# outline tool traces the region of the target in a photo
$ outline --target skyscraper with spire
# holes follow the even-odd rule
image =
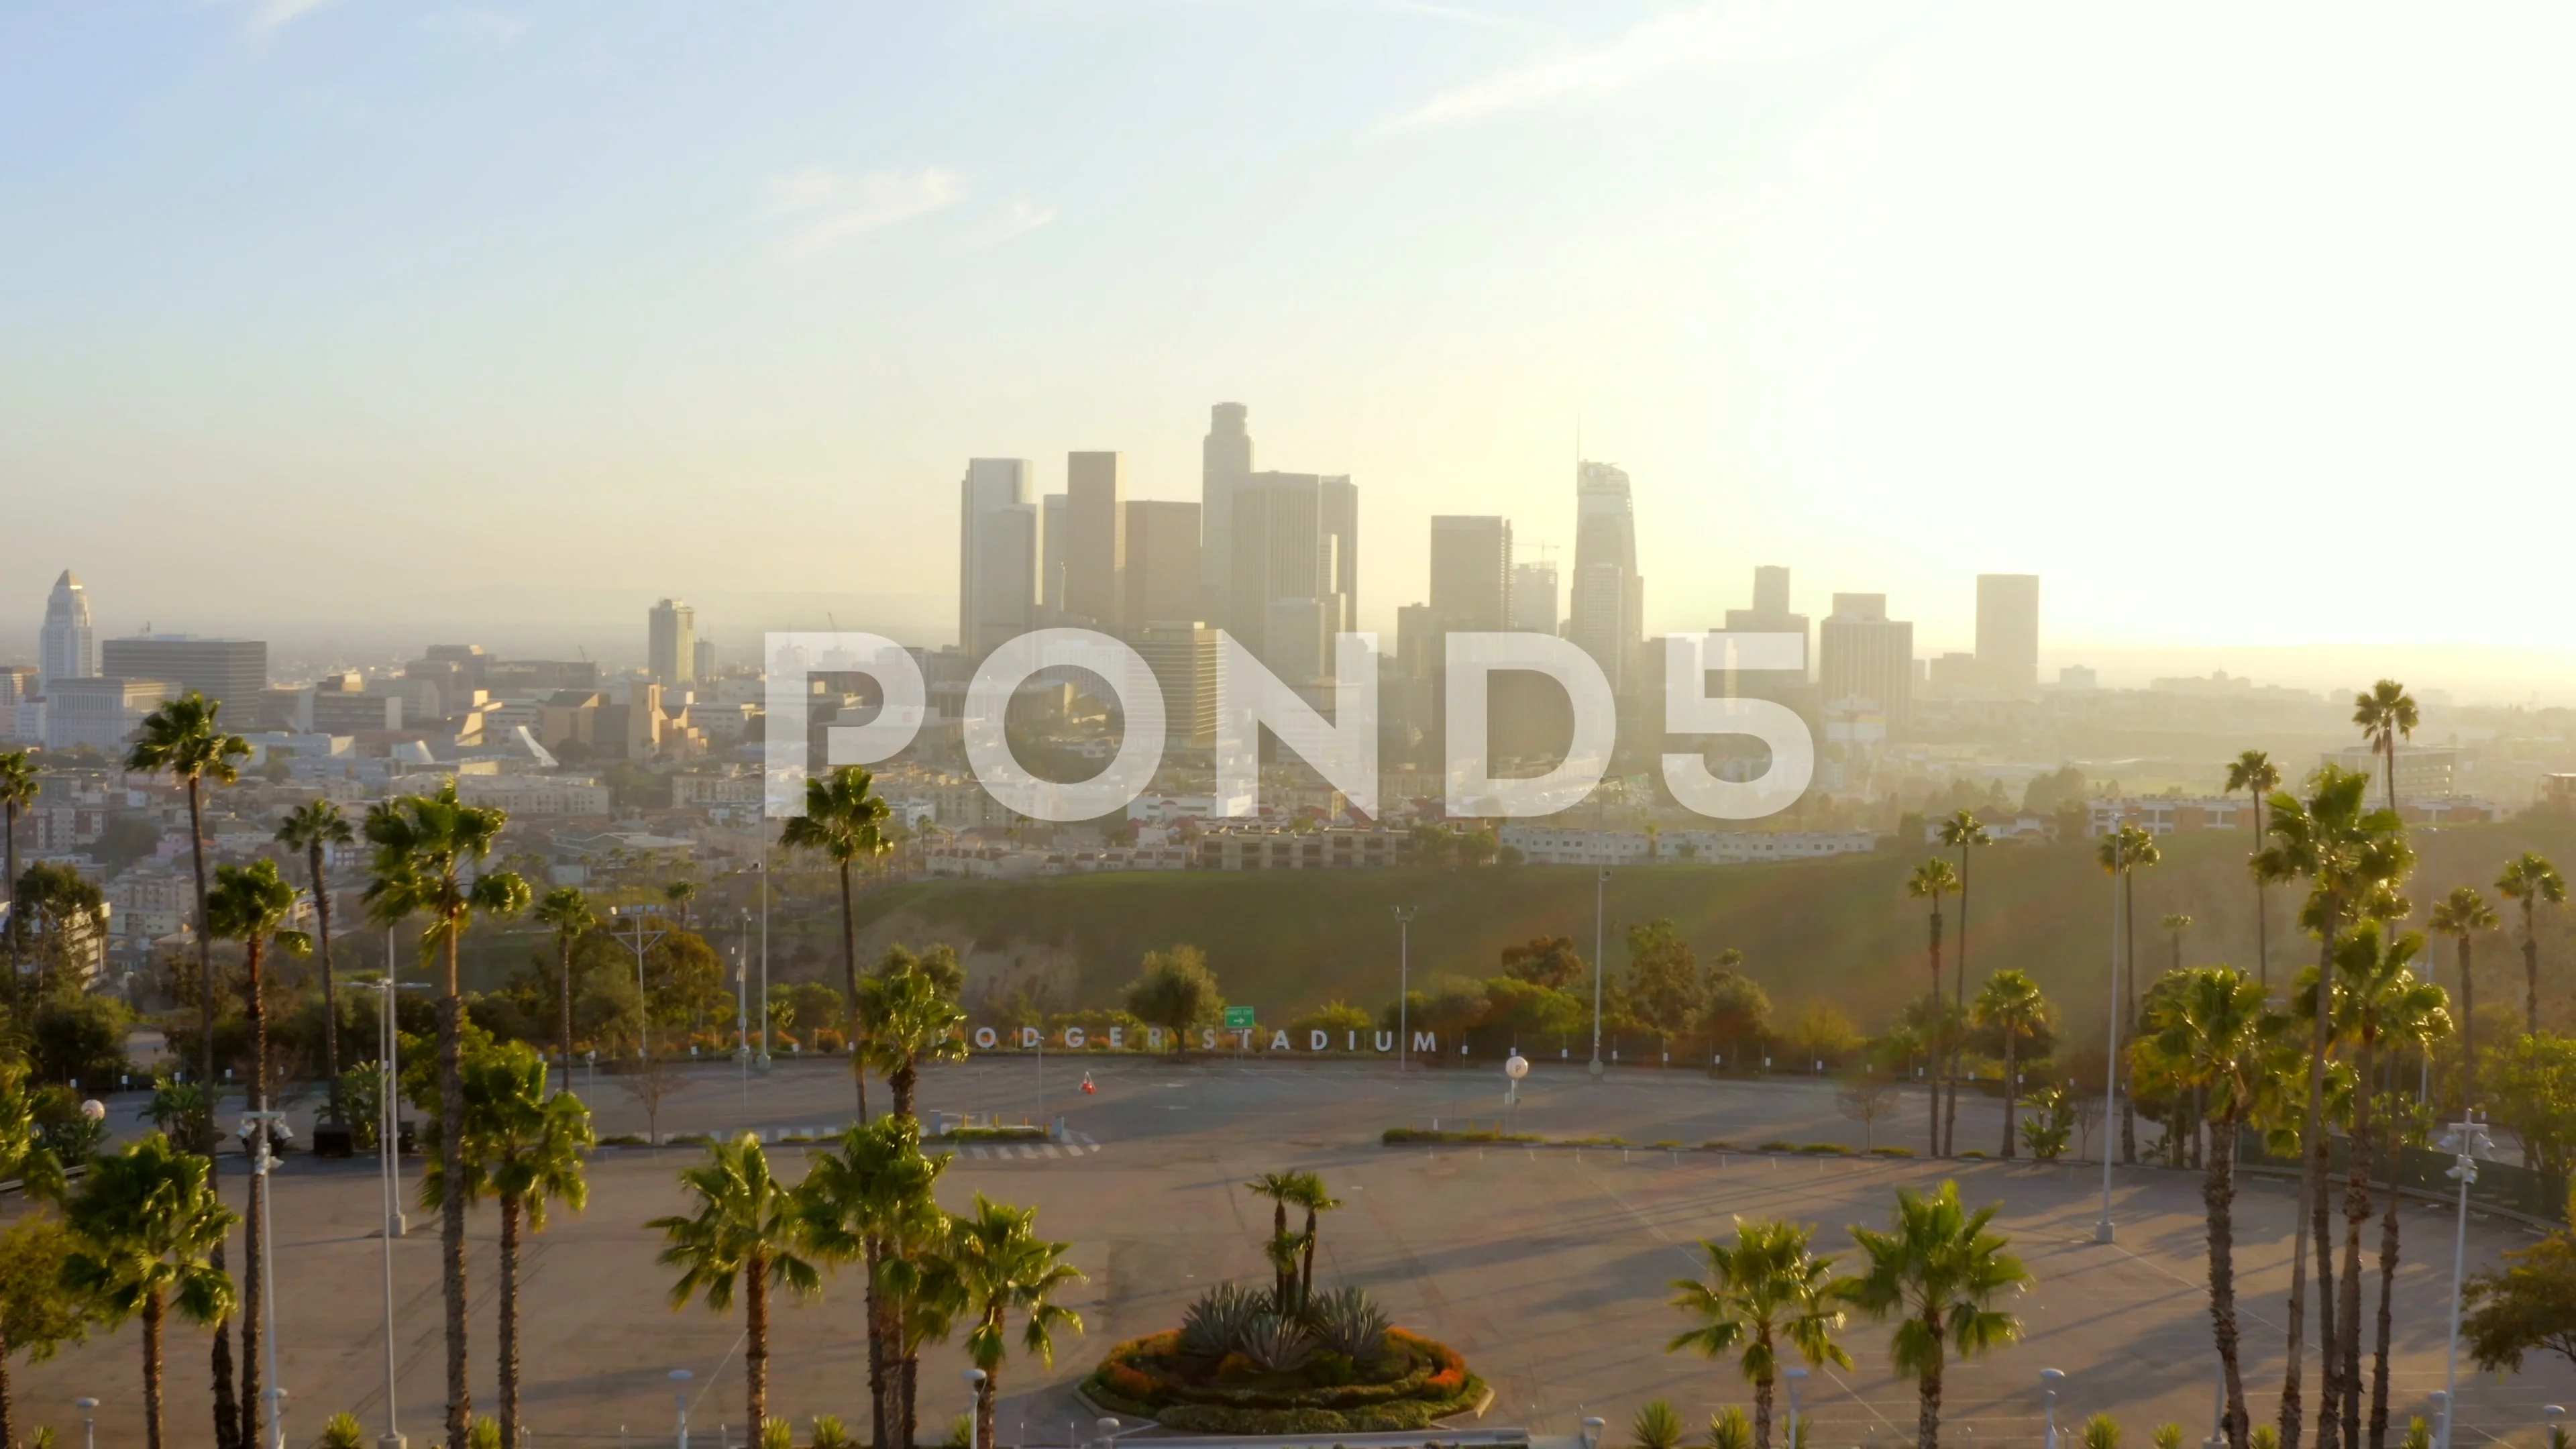
[[[99,676],[97,642],[85,586],[67,569],[59,577],[49,597],[39,643],[40,688],[57,679],[87,678]]]
[[[1625,691],[1634,681],[1635,657],[1642,640],[1642,580],[1637,571],[1635,530],[1629,479],[1623,470],[1606,463],[1584,461],[1578,463],[1576,537],[1570,585],[1570,607],[1566,637],[1595,658],[1615,691]]]

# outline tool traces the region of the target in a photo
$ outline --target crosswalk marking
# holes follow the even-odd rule
[[[1059,1160],[1100,1153],[1102,1145],[1088,1133],[1072,1132],[1062,1141],[1027,1144],[961,1145],[962,1155],[974,1161],[1013,1160]],[[747,1128],[708,1134],[712,1140],[732,1140],[746,1133],[769,1145],[801,1138],[816,1144],[830,1143],[846,1130],[846,1124],[819,1124],[807,1126]]]

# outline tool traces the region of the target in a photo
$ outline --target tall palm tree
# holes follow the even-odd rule
[[[2419,1052],[2429,1057],[2434,1043],[2455,1026],[2444,992],[2428,982],[2416,982],[2411,988],[2395,982],[2375,996],[2371,1023],[2381,1044],[2390,1052]],[[2398,1265],[2400,1224],[2398,1195],[2393,1190],[2385,1195],[2379,1262],[2379,1295],[2376,1313],[2370,1421],[2371,1449],[2384,1449],[2388,1419],[2390,1341],[2393,1324],[2393,1278]],[[2400,1115],[2394,1109],[2386,1114],[2380,1147],[2383,1162],[2397,1163],[2402,1138]]]
[[[2020,1040],[2035,1036],[2047,1017],[2046,1002],[2035,982],[2019,968],[1993,972],[1972,1008],[1975,1023],[2001,1035],[2005,1047],[2004,1118],[2001,1157],[2008,1160],[2016,1156],[2017,1047]]]
[[[7,960],[13,985],[17,977],[16,968],[24,926],[16,906],[18,864],[16,827],[20,813],[35,803],[41,793],[41,780],[30,750],[0,752],[0,821],[5,821],[5,828],[0,830],[0,857],[5,857],[6,887],[11,908],[7,928]]]
[[[962,1299],[962,1316],[974,1322],[966,1344],[971,1362],[986,1375],[976,1388],[974,1444],[992,1443],[999,1370],[1007,1354],[1008,1320],[1015,1311],[1023,1318],[1022,1350],[1051,1367],[1055,1328],[1082,1331],[1080,1315],[1053,1300],[1057,1293],[1086,1276],[1062,1259],[1070,1244],[1036,1237],[1033,1210],[993,1203],[978,1192],[970,1212],[954,1219],[945,1261]]]
[[[65,1286],[92,1295],[107,1321],[117,1324],[137,1315],[142,1321],[146,1449],[163,1449],[162,1334],[166,1314],[173,1309],[187,1322],[220,1324],[234,1309],[233,1285],[214,1260],[233,1217],[214,1194],[205,1157],[176,1149],[157,1131],[93,1163],[77,1194],[66,1204],[65,1219],[80,1245],[62,1264]]]
[[[2501,923],[2499,915],[2474,886],[2460,885],[2434,907],[2430,919],[2431,930],[2455,938],[2459,989],[2457,1024],[2461,1034],[2461,1104],[2464,1111],[2476,1106],[2475,1008],[2472,940],[2478,932],[2495,930]]]
[[[503,1043],[473,1053],[465,1063],[466,1129],[458,1172],[450,1174],[445,1158],[433,1157],[422,1179],[422,1206],[442,1210],[452,1184],[470,1204],[490,1195],[500,1207],[498,1347],[499,1428],[504,1449],[515,1449],[520,1433],[519,1290],[522,1219],[531,1234],[545,1230],[550,1204],[558,1199],[576,1213],[586,1206],[587,1187],[582,1155],[596,1144],[587,1107],[568,1091],[548,1097],[544,1058],[524,1043]]]
[[[508,871],[471,875],[494,847],[508,818],[504,810],[461,803],[452,777],[435,796],[404,796],[371,808],[363,829],[373,849],[374,879],[364,896],[373,920],[388,928],[413,915],[429,917],[421,948],[443,950],[446,971],[438,1006],[439,1150],[444,1161],[462,1161],[465,1119],[459,955],[462,937],[477,914],[512,916],[527,908],[530,892],[525,880]],[[441,1258],[446,1330],[447,1387],[446,1434],[448,1449],[468,1449],[471,1414],[468,1354],[464,1195],[447,1194],[441,1209]]]
[[[747,1424],[766,1424],[770,1288],[781,1287],[800,1297],[811,1297],[821,1286],[816,1268],[797,1252],[802,1242],[801,1206],[794,1190],[773,1176],[757,1136],[747,1131],[732,1143],[710,1143],[708,1161],[681,1173],[681,1181],[696,1206],[692,1215],[658,1218],[645,1225],[663,1232],[669,1242],[656,1261],[684,1270],[668,1294],[675,1310],[700,1295],[711,1310],[728,1312],[738,1289],[745,1301]]]
[[[2401,682],[2381,678],[2372,688],[2357,695],[2352,723],[2361,729],[2372,750],[2381,756],[2385,770],[2385,806],[2393,812],[2400,808],[2394,781],[2394,756],[2400,738],[2410,738],[2420,721],[2417,703]]]
[[[1713,1360],[1731,1353],[1738,1355],[1740,1372],[1754,1390],[1753,1449],[1771,1449],[1774,1396],[1782,1339],[1810,1369],[1830,1363],[1848,1369],[1854,1361],[1833,1336],[1846,1320],[1828,1281],[1835,1258],[1812,1253],[1813,1228],[1776,1220],[1748,1223],[1738,1217],[1733,1245],[1706,1238],[1699,1243],[1707,1263],[1703,1278],[1674,1280],[1671,1304],[1697,1320],[1699,1325],[1672,1338],[1665,1347],[1668,1353],[1692,1349]]]
[[[1319,1235],[1319,1215],[1344,1205],[1341,1200],[1330,1195],[1322,1178],[1313,1172],[1301,1171],[1293,1174],[1295,1190],[1290,1202],[1303,1210],[1304,1218],[1300,1247],[1300,1260],[1297,1300],[1301,1306],[1313,1304],[1314,1262]]]
[[[558,954],[559,1034],[563,1093],[571,1093],[573,1077],[573,1006],[572,963],[575,942],[597,924],[597,918],[584,893],[576,886],[566,885],[553,888],[535,905],[534,918],[555,931]]]
[[[2319,968],[2312,974],[2334,988],[2335,953],[2345,931],[2377,905],[2384,905],[2413,866],[2413,855],[2394,811],[2367,809],[2368,776],[2328,765],[2311,777],[2307,799],[2276,792],[2269,801],[2271,845],[2257,856],[2255,868],[2264,881],[2308,880],[2312,887],[2299,919],[2320,942]],[[2332,1009],[2312,1012],[2300,1141],[2304,1155],[2288,1304],[2287,1354],[2278,1430],[2283,1449],[2298,1449],[2303,1425],[2301,1383],[2307,1256],[2312,1242],[2316,1256],[2322,1364],[2318,1442],[2322,1449],[2334,1449],[2341,1430],[2333,1412],[2343,1387],[2332,1349],[2335,1344],[2332,1256],[2325,1191],[2330,1149],[2325,1124],[2325,1074],[2331,1050]]]
[[[1294,1253],[1297,1240],[1288,1232],[1288,1209],[1302,1191],[1299,1172],[1267,1172],[1243,1186],[1253,1195],[1270,1200],[1273,1206],[1273,1229],[1268,1254],[1274,1273],[1273,1309],[1284,1315],[1292,1311],[1294,1300]]]
[[[2526,852],[2508,862],[2494,885],[2502,896],[2519,904],[2523,929],[2523,951],[2526,974],[2526,1032],[2536,1034],[2539,1030],[2538,1016],[2536,910],[2540,904],[2563,904],[2568,897],[2565,879],[2551,862],[2536,853]]]
[[[325,1076],[331,1121],[346,1121],[339,1076],[335,979],[331,955],[331,901],[327,885],[326,856],[331,846],[351,844],[355,838],[354,827],[336,802],[319,797],[288,812],[275,836],[288,849],[304,852],[317,916],[316,943],[323,991]]]
[[[904,1325],[917,1320],[916,1301],[938,1300],[947,1284],[936,1268],[950,1229],[933,1193],[951,1155],[927,1156],[921,1152],[918,1120],[900,1112],[847,1130],[835,1152],[810,1155],[808,1175],[798,1189],[805,1239],[819,1259],[864,1264],[869,1340],[869,1382],[876,1443],[909,1449],[912,1415],[908,1369],[915,1357]]]
[[[1930,1196],[1900,1187],[1889,1230],[1879,1231],[1855,1225],[1849,1231],[1867,1259],[1866,1270],[1835,1285],[1839,1296],[1876,1320],[1900,1319],[1890,1342],[1895,1371],[1915,1378],[1918,1385],[1918,1449],[1936,1449],[1946,1353],[1971,1358],[2019,1338],[2019,1319],[1998,1307],[2008,1293],[2021,1292],[2031,1276],[2002,1236],[1988,1229],[2000,1203],[1970,1212],[1961,1207],[1956,1182],[1946,1181]]]
[[[689,928],[691,906],[700,889],[699,884],[693,880],[677,879],[665,884],[662,891],[663,898],[674,907],[679,929],[686,932]]]
[[[2256,854],[2264,848],[2265,836],[2264,817],[2265,799],[2282,785],[2281,772],[2265,751],[2248,749],[2229,764],[2224,793],[2247,792],[2251,803],[2252,831]],[[2256,891],[2258,936],[2257,979],[2268,992],[2268,931],[2266,903],[2266,883],[2259,873],[2252,871]]]
[[[2173,989],[2161,994],[2140,1045],[2150,1075],[2162,1085],[2196,1092],[2211,1127],[2203,1188],[2211,1317],[2225,1393],[2222,1427],[2230,1449],[2248,1449],[2250,1426],[2240,1365],[2240,1339],[2234,1275],[2232,1210],[2237,1139],[2241,1127],[2259,1110],[2269,1110],[2283,1076],[2290,1032],[2286,1018],[2268,1009],[2262,984],[2229,967],[2207,967],[2186,973]]]
[[[1992,843],[1990,834],[1971,811],[1962,807],[1940,823],[1936,834],[1941,843],[1958,850],[1958,918],[1954,1003],[1961,1017],[1966,1016],[1968,1007],[1965,985],[1967,975],[1969,889],[1969,851]],[[1956,1114],[1962,1063],[1958,1057],[1964,1046],[1963,1038],[1953,1044],[1942,1135],[1951,1151],[1955,1151]]]
[[[295,911],[296,893],[271,860],[261,859],[247,866],[220,866],[208,902],[209,929],[216,938],[241,942],[245,953],[245,1003],[251,1029],[250,1101],[254,1112],[268,1111],[269,1063],[265,965],[271,945],[296,956],[310,952],[310,939],[304,932],[284,927]],[[262,1298],[265,1288],[267,1174],[250,1173],[245,1218],[240,1412],[244,1444],[261,1444]]]
[[[2123,926],[2122,954],[2125,959],[2125,1000],[2120,1013],[2123,1038],[2134,1038],[2137,1029],[2139,988],[2134,935],[2134,873],[2161,864],[2161,850],[2151,830],[2123,821],[2103,837],[2097,848],[2097,860],[2104,870],[2114,873],[2120,894]],[[2131,1080],[2122,1095],[2121,1150],[2123,1163],[2135,1163],[2135,1083]]]
[[[876,859],[890,848],[882,828],[892,812],[886,802],[874,793],[872,774],[862,766],[840,766],[823,777],[808,779],[804,813],[788,820],[779,837],[783,847],[813,851],[833,861],[838,872],[845,979],[851,1008],[850,1039],[860,1121],[867,1118],[865,1060],[857,1049],[863,1034],[857,1015],[860,988],[851,869],[854,861]]]
[[[1906,896],[1929,901],[1928,942],[1931,987],[1926,1025],[1935,1038],[1925,1044],[1932,1058],[1935,1075],[1931,1085],[1928,1122],[1929,1150],[1933,1156],[1946,1155],[1942,1134],[1941,1097],[1939,1076],[1947,1059],[1942,1024],[1944,1017],[1941,998],[1943,927],[1941,896],[1959,888],[1959,877],[1946,860],[1934,856],[1918,864],[1905,880]]]
[[[886,1078],[896,1116],[913,1117],[920,1065],[929,1060],[964,1060],[968,1054],[962,1030],[967,1014],[942,992],[936,980],[908,953],[902,953],[862,981],[860,1019],[864,1026],[864,1056]]]

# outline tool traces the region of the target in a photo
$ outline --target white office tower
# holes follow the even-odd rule
[[[1637,571],[1635,533],[1629,479],[1623,470],[1605,463],[1581,462],[1577,471],[1578,512],[1567,637],[1593,657],[1617,691],[1631,684],[1636,652],[1642,642],[1642,580]]]
[[[67,569],[59,577],[50,595],[40,636],[39,667],[40,691],[50,694],[48,687],[53,680],[97,677],[99,673],[97,642],[85,586]]]
[[[1213,406],[1210,430],[1203,440],[1201,575],[1204,593],[1203,618],[1244,632],[1245,626],[1231,621],[1226,612],[1232,602],[1232,528],[1234,495],[1253,474],[1254,442],[1248,435],[1246,406],[1239,403],[1220,403]]]
[[[960,648],[976,662],[1007,641],[1037,627],[1040,592],[1040,517],[1034,489],[1034,464],[1026,459],[971,459],[961,485]]]

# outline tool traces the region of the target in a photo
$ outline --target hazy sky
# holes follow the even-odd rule
[[[1753,564],[1787,563],[1811,612],[1835,589],[1885,591],[1927,651],[1968,643],[1976,571],[2043,573],[2049,660],[2196,657],[2242,669],[2297,645],[2563,647],[2576,346],[2576,111],[2569,8],[1527,3],[1510,0],[1055,0],[938,4],[616,0],[461,8],[360,0],[33,0],[0,16],[0,497],[0,641],[26,638],[61,566],[89,580],[105,627],[568,644],[634,657],[653,596],[690,595],[718,639],[837,620],[936,641],[954,630],[956,480],[968,455],[1031,456],[1058,489],[1067,449],[1123,448],[1142,496],[1192,497],[1209,403],[1247,402],[1263,466],[1352,473],[1363,489],[1363,622],[1421,596],[1429,513],[1507,512],[1524,544],[1570,544],[1575,440],[1635,478],[1650,628],[1706,627],[1747,593]]]

